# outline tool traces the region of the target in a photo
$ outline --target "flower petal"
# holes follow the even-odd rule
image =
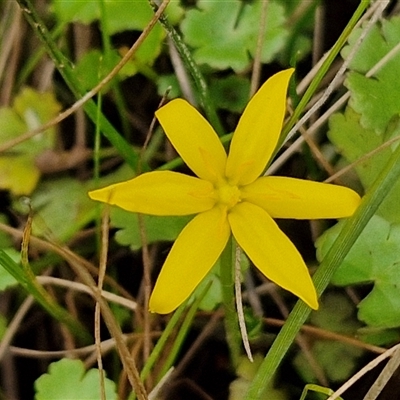
[[[107,187],[89,192],[89,196],[91,199],[118,206],[128,211],[154,215],[188,215],[205,211],[211,209],[215,203],[213,186],[210,182],[186,175],[169,171],[155,171],[143,174],[131,180],[111,185]]]
[[[289,68],[274,75],[266,81],[249,102],[243,114],[240,119],[232,139],[226,169],[226,175],[232,184],[246,185],[252,182],[260,176],[271,156],[277,144],[282,127],[285,113],[287,89],[290,78],[294,70]]]
[[[175,99],[170,102],[158,110],[155,114],[172,144],[185,162],[198,177],[216,183],[224,174],[227,156],[222,144],[214,130],[205,118],[192,106],[187,101],[180,99]]]
[[[208,211],[197,215],[183,230],[175,242],[163,266],[150,299],[149,306],[150,311],[162,314],[170,313],[186,300],[209,271],[215,263],[225,247],[230,235],[230,228],[226,217],[226,213],[220,207],[216,207]]]
[[[317,295],[307,268],[301,256],[293,244],[279,228],[269,215],[259,207],[247,202],[242,202],[233,208],[228,215],[228,219],[234,236],[239,245],[246,253],[258,269],[269,279],[278,285],[294,294],[300,298],[312,308],[317,310],[318,306]]]
[[[353,214],[360,202],[360,196],[354,191],[346,187],[323,183],[299,179],[283,177],[261,177],[251,184],[242,188],[241,193],[242,199],[257,205],[265,210],[270,215],[274,218],[313,219],[338,218],[347,217]]]

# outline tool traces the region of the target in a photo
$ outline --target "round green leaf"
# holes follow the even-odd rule
[[[40,377],[35,382],[35,400],[70,400],[74,399],[85,400],[101,400],[100,390],[99,373],[97,369],[92,369],[85,371],[83,362],[79,360],[65,359],[50,364],[48,372]],[[106,378],[104,378],[106,398],[108,400],[117,400],[116,386],[114,382]]]

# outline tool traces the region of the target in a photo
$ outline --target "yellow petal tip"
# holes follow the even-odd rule
[[[319,309],[319,304],[317,299],[313,300],[312,302],[306,303],[310,306],[309,307],[316,311],[317,310]]]
[[[104,188],[91,191],[88,192],[88,196],[93,200],[111,204],[111,191],[108,186]]]
[[[314,310],[318,310],[319,308],[319,304],[317,294],[315,290],[314,285],[311,283],[313,285],[312,286],[307,293],[298,293],[292,292],[295,294],[306,304],[312,309]],[[290,291],[290,287],[288,290]],[[311,278],[310,281],[311,282]]]
[[[152,295],[149,302],[149,312],[151,313],[164,314],[168,314],[174,311],[179,305],[172,305],[170,304],[166,301],[160,301],[160,299],[155,299],[153,295]]]

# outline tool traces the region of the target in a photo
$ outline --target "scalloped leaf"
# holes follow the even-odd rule
[[[112,49],[109,53],[105,54],[101,51],[97,49],[91,50],[85,53],[80,59],[76,65],[75,71],[81,83],[82,87],[88,90],[93,88],[96,85],[121,61],[123,55],[128,49],[123,47],[118,50]],[[135,53],[132,59],[127,62],[117,75],[120,80],[124,79],[134,75],[152,65],[161,52],[162,42],[165,36],[164,32],[162,31],[161,27],[156,26],[151,32]]]
[[[128,30],[143,30],[151,19],[154,13],[150,5],[148,0],[137,0],[131,2],[116,0],[105,0],[104,2],[107,21],[107,28],[110,35]],[[80,22],[84,24],[89,24],[100,19],[100,3],[96,1],[66,0],[53,0],[53,9],[59,20],[65,23],[76,22]],[[172,23],[176,23],[181,17],[183,12],[181,8],[178,0],[172,0],[166,9],[166,13]]]
[[[396,17],[389,21],[383,20],[380,26],[375,26],[367,36],[355,58],[351,61],[351,67],[346,84],[351,92],[350,104],[343,114],[339,113],[330,117],[330,128],[328,135],[330,139],[349,162],[353,162],[373,150],[377,149],[390,139],[400,136],[400,104],[397,93],[400,88],[398,80],[400,57],[396,56],[377,72],[373,78],[367,78],[362,75],[384,57],[400,41],[400,18]],[[400,292],[397,286],[400,276],[397,264],[400,260],[396,255],[400,247],[400,210],[398,206],[398,200],[400,193],[400,182],[395,185],[365,229],[336,273],[332,282],[342,286],[348,285],[373,284],[371,292],[360,302],[358,317],[372,328],[386,329],[400,326]],[[365,189],[369,188],[386,164],[399,142],[395,142],[356,165],[355,169]],[[322,260],[341,229],[341,223],[326,232],[316,243],[318,260]],[[354,32],[350,39],[350,46],[344,49],[342,55],[346,57],[360,32]],[[380,331],[379,336],[381,341],[383,337]]]
[[[336,146],[342,155],[350,162],[354,162],[369,152],[378,148],[390,139],[400,136],[400,118],[393,117],[383,133],[377,134],[374,130],[364,128],[361,124],[360,115],[355,112],[351,107],[347,107],[344,114],[338,113],[333,115],[330,119],[328,137]],[[398,143],[394,143],[354,166],[364,188],[367,190],[377,177],[387,162]],[[392,189],[379,208],[377,214],[382,216],[392,222],[400,223],[400,209],[397,205],[400,194],[400,181]]]
[[[214,68],[222,70],[232,68],[237,72],[242,71],[250,65],[251,61],[250,55],[254,56],[256,49],[261,7],[261,1],[245,2],[238,0],[230,0],[228,8],[226,2],[219,1],[198,0],[196,9],[189,10],[181,23],[181,27],[186,43],[195,49],[193,56],[196,62],[200,64],[207,64]],[[285,45],[288,35],[288,31],[285,25],[284,7],[271,0],[268,5],[268,11],[265,34],[265,39],[263,43],[261,61],[265,63],[270,62]]]
[[[364,74],[386,55],[393,48],[400,42],[400,17],[395,17],[390,20],[383,19],[379,26],[375,26],[369,33],[364,40],[357,54],[349,66],[353,71],[349,72],[345,84],[351,92],[351,97],[350,104],[361,116],[361,123],[363,127],[377,131],[377,133],[382,133],[386,128],[393,116],[399,116],[400,104],[400,97],[398,94],[400,90],[400,53],[394,56],[370,78],[366,78]],[[355,30],[350,37],[350,46],[343,49],[342,55],[346,57],[360,34],[360,30]]]
[[[69,400],[73,399],[86,400],[101,400],[99,377],[99,373],[98,369],[92,369],[85,371],[84,363],[80,360],[65,359],[51,363],[47,373],[39,377],[35,382],[35,400]],[[109,379],[104,378],[105,390],[105,396],[107,400],[117,400],[116,384]]]
[[[359,310],[358,317],[368,325],[379,328],[391,328],[400,326],[400,224],[393,224],[376,214],[369,222],[338,269],[333,278],[332,283],[339,286],[367,284],[373,284],[372,290],[358,305]],[[322,260],[341,231],[343,224],[339,223],[321,236],[316,243],[318,260]]]
[[[141,31],[147,26],[154,14],[148,0],[136,0],[132,3],[115,0],[104,1],[107,32],[111,35],[130,30]],[[119,76],[123,78],[134,75],[147,66],[151,66],[159,55],[166,35],[161,25],[156,24],[135,53],[132,59],[121,71]],[[115,50],[107,57],[98,50],[86,53],[78,65],[81,79],[85,88],[89,89],[96,85],[102,77],[112,69],[121,58]],[[100,3],[95,1],[74,1],[54,0],[53,5],[54,10],[59,20],[65,23],[74,22],[80,22],[84,24],[89,24],[100,19]],[[166,13],[171,21],[177,23],[181,17],[183,12],[178,1],[173,1],[167,6]],[[123,54],[123,48],[118,50]]]

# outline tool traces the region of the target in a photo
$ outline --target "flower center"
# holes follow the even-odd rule
[[[227,208],[229,209],[233,207],[239,202],[241,201],[241,194],[239,188],[235,185],[231,185],[225,182],[221,185],[220,185],[216,188],[217,198],[217,202],[222,205],[229,207]]]

